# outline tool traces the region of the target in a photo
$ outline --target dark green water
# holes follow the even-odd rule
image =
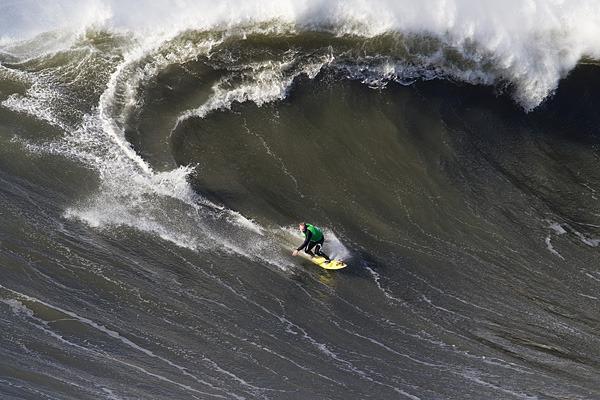
[[[3,271],[0,283],[0,395],[7,399],[202,399],[206,398],[323,399],[371,398],[376,399],[591,399],[600,397],[598,226],[600,76],[596,65],[581,65],[561,82],[555,95],[527,114],[510,96],[512,88],[479,86],[443,79],[373,83],[370,71],[349,68],[356,42],[316,34],[228,41],[190,57],[178,46],[190,39],[199,49],[208,34],[187,34],[140,58],[119,52],[126,39],[97,33],[61,53],[25,61],[3,56],[0,72],[0,265]],[[293,228],[302,219],[326,228],[326,251],[348,259],[349,268],[329,273],[289,254],[301,240]],[[408,55],[390,50],[395,41],[387,37],[361,44],[361,50],[412,61]],[[334,53],[338,61],[322,61]]]

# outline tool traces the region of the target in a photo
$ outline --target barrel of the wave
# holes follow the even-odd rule
[[[324,269],[335,270],[344,268],[348,265],[341,260],[335,259],[330,259],[322,250],[323,245],[325,240],[325,236],[321,229],[311,224],[302,222],[298,226],[305,238],[304,242],[296,249],[292,253],[293,256],[300,255],[305,258]]]

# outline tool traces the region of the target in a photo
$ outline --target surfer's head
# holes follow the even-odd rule
[[[305,222],[301,222],[301,224],[300,222],[298,226],[300,230],[300,231],[304,232],[306,229],[306,224]]]

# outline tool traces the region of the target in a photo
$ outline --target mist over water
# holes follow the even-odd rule
[[[426,36],[439,43],[429,43],[429,52],[420,51],[422,67],[438,69],[461,80],[490,84],[502,82],[515,85],[515,97],[527,110],[535,107],[556,89],[559,80],[565,76],[582,57],[599,58],[600,48],[596,39],[600,33],[600,13],[597,1],[510,1],[501,3],[470,1],[431,1],[416,3],[409,1],[316,1],[294,2],[269,1],[253,2],[226,1],[218,3],[190,1],[124,2],[95,0],[82,2],[59,1],[48,4],[32,1],[6,3],[2,8],[3,41],[10,43],[11,38],[22,40],[47,31],[58,30],[81,32],[91,28],[129,32],[147,47],[187,30],[231,30],[278,21],[269,31],[290,30],[294,32],[307,30],[328,31],[338,35],[354,35],[370,37],[392,33],[403,36]],[[451,57],[463,58],[467,65],[448,67],[445,46],[453,49]]]
[[[10,399],[305,399],[309,398],[440,399],[592,399],[600,397],[598,335],[599,156],[600,6],[594,1],[511,1],[500,4],[469,1],[409,1],[203,2],[97,1],[10,1],[0,4],[0,314],[0,397]],[[327,253],[348,261],[347,269],[330,272],[289,254],[303,239],[294,226],[303,220],[325,228]]]

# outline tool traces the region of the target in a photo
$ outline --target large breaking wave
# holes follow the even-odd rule
[[[6,272],[0,303],[4,353],[18,361],[0,390],[19,394],[29,389],[52,396],[75,392],[70,398],[171,398],[177,389],[183,398],[195,395],[262,398],[376,396],[380,398],[491,398],[598,397],[597,265],[598,71],[581,64],[600,58],[600,11],[597,1],[512,1],[501,3],[466,1],[308,1],[295,3],[268,1],[20,1],[0,4],[0,199],[3,203],[0,256]],[[289,225],[301,217],[329,228],[327,250],[345,257],[354,252],[349,268],[334,275],[299,265],[288,253],[301,239]],[[58,387],[44,382],[55,374],[76,385]],[[109,360],[102,373],[81,373]],[[79,357],[82,364],[68,365],[62,359]],[[45,351],[49,342],[60,357]]]
[[[248,101],[261,105],[285,98],[296,80],[304,76],[311,80],[326,69],[342,79],[359,80],[370,87],[383,88],[390,82],[409,84],[419,80],[444,79],[491,86],[508,91],[527,112],[537,106],[555,90],[559,82],[582,58],[600,58],[600,8],[595,1],[481,3],[470,1],[392,2],[327,1],[289,2],[223,2],[216,5],[205,2],[120,2],[99,1],[61,1],[50,4],[29,1],[5,3],[0,7],[2,74],[23,81],[28,88],[24,93],[13,93],[2,101],[3,107],[35,116],[68,133],[64,138],[45,145],[26,143],[31,151],[58,153],[84,162],[99,174],[103,186],[96,197],[66,212],[96,226],[126,225],[154,233],[185,247],[198,248],[214,242],[247,255],[262,252],[244,239],[246,227],[256,232],[262,229],[234,212],[219,211],[224,217],[242,225],[242,231],[208,229],[206,244],[198,243],[197,229],[207,226],[214,215],[212,210],[205,219],[197,204],[204,203],[214,211],[218,207],[196,195],[188,185],[189,166],[158,172],[131,147],[126,137],[127,124],[143,110],[146,85],[172,66],[206,65],[218,73],[206,98],[175,114],[169,130],[174,131],[183,121]],[[178,217],[164,215],[163,209],[173,200],[182,204]]]

